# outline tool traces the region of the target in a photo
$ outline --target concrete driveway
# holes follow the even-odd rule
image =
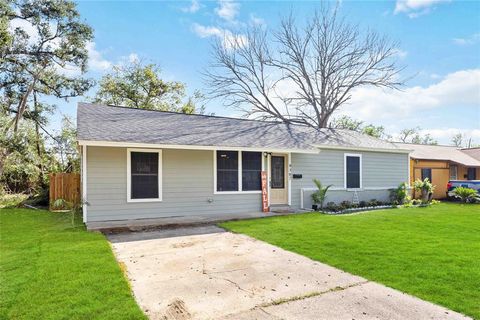
[[[243,235],[230,233],[213,226],[123,234],[109,236],[116,256],[120,263],[124,264],[137,302],[151,319],[347,319],[468,319],[462,315],[441,307],[315,261]]]

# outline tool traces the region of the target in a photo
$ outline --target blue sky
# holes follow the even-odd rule
[[[386,34],[392,39],[399,41],[398,56],[400,63],[406,66],[402,76],[413,76],[401,93],[367,88],[356,91],[350,104],[344,107],[338,112],[379,125],[384,125],[390,133],[394,134],[403,128],[419,126],[443,143],[449,143],[450,137],[457,132],[462,132],[480,144],[480,1],[407,0],[403,1],[345,1],[341,2],[341,12],[350,21]],[[89,76],[98,79],[115,64],[136,57],[159,64],[165,79],[185,82],[190,92],[206,89],[200,73],[210,62],[210,42],[222,32],[241,33],[245,26],[255,23],[263,24],[268,28],[274,28],[278,25],[280,18],[291,10],[301,21],[320,5],[313,1],[247,1],[179,1],[175,2],[155,1],[144,2],[108,1],[79,1],[78,6],[81,15],[95,30],[95,41],[89,45],[90,55],[90,67]],[[59,112],[51,127],[57,127],[60,113],[75,116],[76,102],[83,99],[73,99],[68,102],[58,102]],[[207,111],[220,115],[240,116],[239,111],[225,108],[218,101],[207,104]],[[94,96],[93,89],[86,96]]]

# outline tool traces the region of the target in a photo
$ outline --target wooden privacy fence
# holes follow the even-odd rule
[[[62,199],[66,201],[70,206],[75,206],[79,205],[81,201],[80,190],[80,175],[77,173],[50,173],[49,198],[49,203],[50,209],[71,209],[66,207],[60,207],[52,208],[54,202],[58,199]]]

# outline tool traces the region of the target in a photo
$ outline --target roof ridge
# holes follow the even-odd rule
[[[264,123],[281,124],[288,125],[292,125],[304,127],[308,127],[307,125],[297,124],[290,124],[278,121],[261,120],[255,119],[250,119],[231,117],[225,116],[211,115],[191,113],[186,113],[171,111],[154,110],[137,108],[130,107],[126,106],[112,105],[100,103],[80,102],[77,104],[81,105],[100,106],[104,107],[119,108],[132,110],[136,110],[150,112],[166,113],[182,115],[189,116],[196,116],[210,118],[218,118],[235,120],[248,121]],[[329,128],[324,128],[327,129]]]

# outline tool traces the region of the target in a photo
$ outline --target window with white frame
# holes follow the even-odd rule
[[[450,165],[450,180],[456,180],[457,178],[458,173],[458,169],[457,165]]]
[[[162,173],[161,169],[162,163],[162,154],[160,149],[159,151],[146,149],[128,149],[127,156],[127,202],[138,202],[161,201],[162,197]]]
[[[362,158],[360,154],[345,154],[344,159],[344,170],[345,188],[350,189],[357,189],[362,188]]]
[[[262,152],[233,151],[219,150],[215,152],[215,167],[214,169],[216,174],[215,183],[215,192],[261,192]]]

